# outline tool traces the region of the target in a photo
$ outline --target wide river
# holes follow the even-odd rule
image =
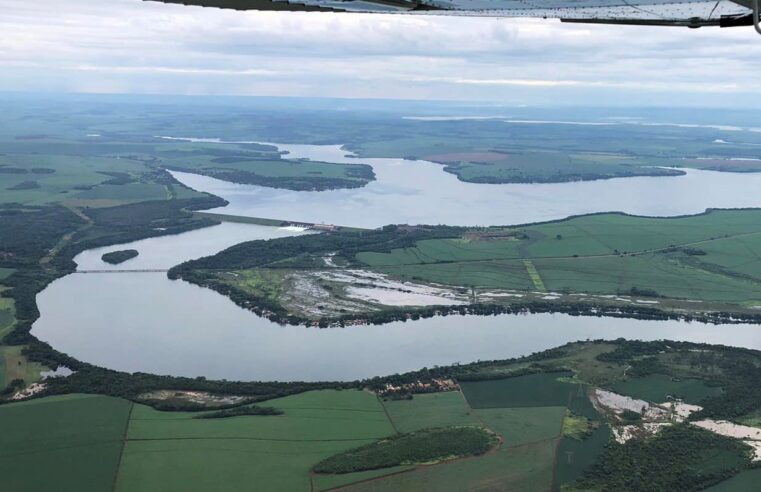
[[[281,326],[254,316],[217,293],[180,281],[169,281],[164,273],[76,273],[55,281],[37,297],[41,315],[33,328],[34,335],[78,359],[118,370],[239,380],[349,380],[453,363],[521,356],[575,340],[603,338],[671,339],[723,344],[761,349],[761,329],[754,325],[726,325],[550,315],[454,316],[376,326],[324,329]],[[708,207],[761,207],[761,176],[691,171],[684,177],[636,178],[550,185],[479,185],[462,183],[435,164],[394,159],[350,159],[373,166],[379,179],[365,188],[317,193],[284,191],[228,183],[184,173],[174,175],[189,186],[221,196],[232,202],[223,213],[360,226],[376,226],[389,223],[511,224],[558,218],[579,213],[614,210],[651,215],[670,215],[699,212]],[[212,254],[244,240],[282,237],[300,232],[279,228],[227,223],[197,231],[87,251],[76,257],[79,270],[128,269],[164,269],[191,258]],[[338,146],[283,146],[292,156],[334,161],[348,160]],[[104,252],[127,248],[137,249],[141,255],[114,268],[99,259]]]

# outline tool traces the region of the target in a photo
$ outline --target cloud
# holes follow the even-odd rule
[[[680,102],[686,104],[749,104],[757,88],[755,80],[761,71],[761,60],[751,48],[759,41],[752,29],[688,29],[571,25],[548,20],[476,18],[431,16],[253,12],[240,12],[128,0],[36,0],[32,2],[0,0],[0,90],[77,91],[200,94],[239,94],[501,100],[518,104],[560,101],[580,103],[628,101],[634,103]]]

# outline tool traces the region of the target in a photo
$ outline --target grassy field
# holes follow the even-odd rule
[[[246,270],[239,270],[229,273],[223,273],[219,275],[221,280],[234,286],[242,291],[258,298],[262,298],[277,301],[282,293],[283,281],[285,272],[281,270],[248,269]]]
[[[572,373],[540,373],[503,379],[480,381],[461,381],[461,387],[471,407],[475,409],[519,407],[559,406],[566,406],[570,399],[569,394],[576,389],[574,385],[559,381],[558,378],[570,376]]]
[[[668,396],[682,398],[686,403],[697,404],[706,398],[722,394],[722,388],[707,386],[704,381],[696,379],[680,379],[660,374],[655,374],[639,378],[633,378],[615,383],[611,388],[615,392],[651,402],[660,403],[666,402]]]
[[[544,406],[542,407],[491,408],[483,408],[475,411],[478,418],[491,429],[503,436],[505,446],[517,446],[533,442],[553,439],[560,436],[567,408],[563,406]]]
[[[99,492],[112,489],[118,465],[131,404],[127,401],[108,397],[71,395],[9,405],[0,407],[0,432],[3,444],[0,454],[0,470],[4,489],[13,491],[70,490]]]
[[[312,475],[312,481],[314,490],[319,492],[333,489],[390,475],[412,471],[416,467],[411,466],[400,466],[375,470],[342,474],[322,475],[318,474]]]
[[[434,427],[441,427],[459,425],[471,425],[478,422],[464,398],[462,393],[458,391],[414,395],[413,400],[394,400],[384,401],[383,404],[395,428],[400,432],[411,432],[425,428]]]
[[[13,299],[0,297],[0,340],[11,330],[13,325],[15,322],[15,312]],[[2,293],[2,289],[0,289],[0,293]]]
[[[571,292],[605,295],[646,293],[671,298],[740,304],[743,308],[761,304],[761,227],[761,210],[732,211],[724,210],[701,215],[667,219],[636,217],[614,214],[589,215],[551,223],[501,230],[471,231],[458,238],[421,240],[414,247],[387,252],[360,252],[355,258],[372,269],[398,277],[455,285],[537,291]]]
[[[9,346],[0,346],[0,385],[4,388],[12,381],[19,379],[23,380],[27,385],[40,380],[40,372],[48,369],[39,363],[28,361],[26,357],[22,354],[23,346]]]

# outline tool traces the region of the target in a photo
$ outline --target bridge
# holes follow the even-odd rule
[[[164,273],[168,272],[168,269],[114,269],[110,270],[106,269],[100,269],[98,270],[78,270],[73,273],[84,274],[114,273]]]

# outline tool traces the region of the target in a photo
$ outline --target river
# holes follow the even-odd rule
[[[350,380],[460,362],[517,357],[579,339],[613,338],[668,339],[715,343],[761,349],[761,331],[754,325],[715,326],[698,323],[570,316],[558,314],[442,317],[383,325],[325,329],[276,325],[245,310],[215,292],[180,281],[169,281],[164,273],[76,273],[54,282],[37,297],[41,315],[31,331],[40,339],[81,360],[117,370],[234,380]],[[193,188],[214,193],[230,201],[230,205],[217,212],[369,227],[395,222],[469,224],[507,224],[559,218],[572,214],[608,210],[653,215],[670,215],[699,212],[708,207],[761,206],[761,175],[689,171],[685,177],[629,178],[595,182],[546,185],[479,185],[461,182],[435,164],[394,159],[360,159],[374,166],[379,180],[362,189],[321,192],[294,192],[228,183],[184,173],[174,173],[177,178]],[[228,223],[196,231],[83,252],[75,258],[79,270],[126,269],[164,269],[189,259],[209,255],[244,240],[282,237],[300,233],[282,228]],[[338,146],[288,146],[281,146],[293,156],[335,161],[347,158]],[[100,261],[102,253],[118,249],[137,249],[141,255],[115,267]]]

